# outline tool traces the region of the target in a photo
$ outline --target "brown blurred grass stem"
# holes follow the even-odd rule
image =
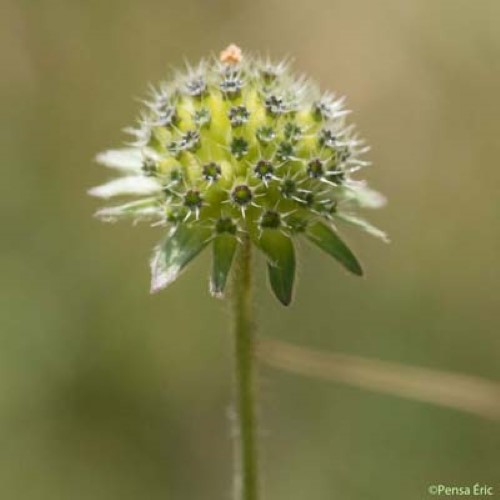
[[[296,346],[283,342],[268,339],[259,341],[257,348],[258,357],[270,366],[306,376],[343,383],[360,388],[445,407],[451,408],[493,420],[500,420],[500,384],[480,377],[420,367],[409,366],[401,364],[335,353],[325,353]]]

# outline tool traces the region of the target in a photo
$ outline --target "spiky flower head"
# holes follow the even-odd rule
[[[239,48],[232,44],[216,58],[207,60],[174,75],[172,79],[153,89],[136,127],[126,130],[135,137],[129,147],[105,152],[96,157],[99,162],[120,172],[121,176],[89,191],[92,195],[103,198],[132,197],[136,199],[98,210],[97,217],[109,221],[125,218],[151,221],[153,225],[167,228],[166,236],[155,249],[151,263],[153,292],[173,282],[190,261],[209,245],[213,247],[213,265],[210,288],[214,295],[222,297],[235,252],[243,238],[249,238],[266,256],[271,287],[279,300],[286,305],[291,302],[295,270],[294,239],[304,237],[331,255],[355,275],[363,274],[359,262],[337,233],[336,221],[347,222],[383,239],[385,235],[355,214],[357,207],[376,208],[384,203],[383,197],[351,176],[369,163],[360,158],[367,148],[347,123],[343,100],[330,93],[322,93],[310,80],[292,75],[288,62],[273,63],[266,59],[243,56]]]

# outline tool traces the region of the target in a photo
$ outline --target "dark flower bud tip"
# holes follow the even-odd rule
[[[232,199],[237,205],[241,206],[245,206],[249,204],[252,200],[253,196],[252,192],[247,185],[237,185],[233,190],[231,194]]]

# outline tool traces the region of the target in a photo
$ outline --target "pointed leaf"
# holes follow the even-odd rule
[[[261,237],[255,242],[266,255],[268,259],[268,273],[271,287],[276,296],[281,303],[286,306],[290,304],[292,300],[294,280],[295,276],[295,256],[294,247],[291,239],[277,230],[264,230]]]
[[[100,208],[94,215],[105,222],[114,222],[119,219],[124,218],[132,218],[136,220],[153,219],[160,219],[163,211],[158,204],[156,198],[147,198],[140,200],[131,202],[115,206]]]
[[[385,205],[387,201],[384,195],[368,187],[365,181],[359,181],[349,180],[342,188],[347,198],[351,200],[360,207],[369,208],[379,208]]]
[[[110,181],[104,184],[90,189],[88,193],[93,196],[107,199],[115,196],[134,195],[150,195],[160,192],[162,188],[161,184],[153,178],[139,175],[135,176],[131,176],[121,177]]]
[[[333,230],[322,222],[316,222],[309,225],[305,233],[308,239],[320,248],[335,258],[347,269],[353,273],[361,276],[363,272],[360,264],[352,252],[347,246]]]
[[[190,226],[181,223],[179,226],[175,227],[163,243],[156,248],[151,263],[151,270],[152,274],[151,289],[152,294],[164,288],[174,281],[193,258],[197,256],[205,247],[209,242],[211,231],[206,228],[194,225]]]
[[[221,299],[223,295],[229,273],[237,246],[237,240],[235,236],[230,234],[221,234],[216,236],[213,243],[213,261],[212,274],[210,284],[210,290],[213,295]]]
[[[388,244],[390,241],[386,233],[371,224],[367,221],[357,216],[344,213],[338,212],[333,215],[337,218],[361,229],[373,236],[380,239]]]
[[[145,158],[147,158],[158,161],[160,157],[155,151],[150,148],[145,148],[130,147],[105,151],[98,154],[95,159],[99,163],[107,167],[121,171],[130,174],[141,174]]]
[[[101,164],[108,167],[124,171],[124,172],[135,173],[139,174],[141,171],[143,163],[143,154],[141,150],[137,148],[121,148],[123,149],[110,150],[100,153],[96,157],[96,161]]]

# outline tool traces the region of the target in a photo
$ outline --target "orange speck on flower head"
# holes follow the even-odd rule
[[[231,44],[221,52],[220,55],[220,62],[227,64],[237,64],[241,62],[242,58],[242,52],[241,48],[234,44]]]

